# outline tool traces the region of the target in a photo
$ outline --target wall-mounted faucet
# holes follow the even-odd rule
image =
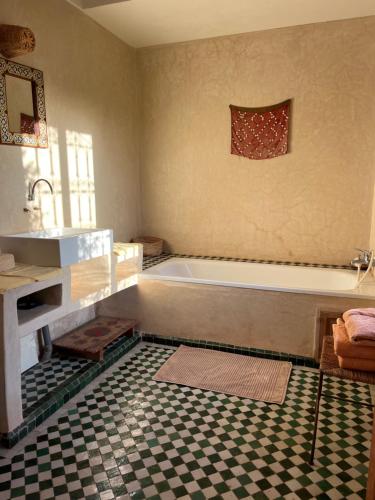
[[[360,268],[363,266],[368,267],[371,259],[372,254],[372,250],[365,250],[357,248],[355,249],[360,252],[358,256],[359,257],[354,258],[349,264],[353,267]]]
[[[46,182],[49,187],[52,195],[53,193],[53,188],[50,182],[47,180],[43,178],[39,178],[41,179],[37,179],[34,183],[29,182],[28,199],[30,201],[34,201],[35,199],[35,189],[37,184],[41,182]]]
[[[375,255],[373,250],[369,250],[355,249],[360,252],[359,256],[351,261],[351,266],[357,268],[357,283],[355,288],[358,288],[365,279],[367,275],[371,272],[373,276],[374,271],[375,261]],[[367,268],[366,269],[362,276],[360,276],[361,269],[363,265]]]

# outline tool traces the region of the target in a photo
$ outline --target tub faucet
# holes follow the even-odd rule
[[[30,201],[34,201],[35,199],[35,189],[37,184],[41,182],[46,182],[49,187],[52,195],[53,193],[53,188],[50,182],[47,180],[43,178],[38,178],[32,185],[31,181],[29,184],[28,195],[28,200]]]
[[[374,260],[375,255],[373,250],[369,250],[355,249],[360,252],[357,258],[353,259],[350,265],[357,268],[357,282],[355,288],[356,290],[369,274],[372,274],[373,279],[374,277],[375,258]],[[365,270],[361,278],[361,269],[363,264],[365,266]]]
[[[360,269],[363,265],[364,266],[368,267],[370,263],[372,256],[372,250],[365,250],[357,248],[355,249],[359,251],[360,252],[358,256],[351,261],[350,264],[352,267],[356,267]]]

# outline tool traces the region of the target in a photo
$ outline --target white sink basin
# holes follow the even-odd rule
[[[111,229],[55,228],[38,231],[25,233],[20,233],[0,236],[0,248],[3,253],[13,253],[17,262],[42,266],[61,267],[68,266],[75,263],[109,254],[113,251],[113,233]]]

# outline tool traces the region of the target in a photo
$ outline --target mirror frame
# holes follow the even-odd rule
[[[34,68],[17,63],[0,57],[0,144],[32,147],[37,148],[48,148],[48,143],[45,101],[43,76],[43,72]],[[8,108],[5,75],[7,75],[23,79],[31,82],[34,114],[34,118],[38,125],[39,130],[39,134],[29,134],[17,132],[11,132],[9,128]]]

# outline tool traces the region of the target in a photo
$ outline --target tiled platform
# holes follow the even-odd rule
[[[307,462],[312,426],[311,418],[317,382],[317,372],[300,368],[293,369],[285,405],[279,406],[201,390],[152,381],[152,376],[173,351],[171,348],[141,343],[119,361],[115,369],[102,375],[102,379],[68,409],[61,408],[53,423],[30,439],[25,447],[19,449],[13,459],[0,459],[0,498],[110,499],[114,498],[135,499],[212,498],[221,499],[252,498],[257,499],[364,498],[365,494],[369,442],[371,435],[371,410],[335,401],[323,403],[318,438],[315,467],[310,467]],[[331,380],[328,388],[334,393],[340,393],[369,402],[370,394],[367,386]]]
[[[45,396],[46,396],[71,377],[85,370],[90,362],[82,358],[64,357],[55,352],[51,360],[39,363],[22,374],[22,405],[24,411],[29,409]]]
[[[58,354],[54,354],[51,360],[37,365],[26,372],[22,376],[22,391],[23,421],[21,425],[7,434],[0,434],[0,442],[7,447],[12,447],[54,413],[59,408],[73,397],[99,375],[113,364],[139,342],[140,337],[136,334],[131,337],[122,337],[113,341],[106,349],[103,361],[97,362],[84,360],[73,357],[63,357]]]

